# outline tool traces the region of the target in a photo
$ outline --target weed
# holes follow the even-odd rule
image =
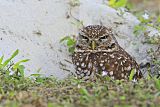
[[[160,91],[160,80],[156,78],[154,78],[156,88]]]
[[[2,74],[6,74],[8,76],[14,76],[15,75],[20,77],[24,77],[24,70],[25,68],[23,64],[22,66],[22,63],[30,61],[28,60],[30,59],[21,60],[15,63],[12,63],[12,59],[13,59],[18,55],[19,51],[20,50],[16,50],[11,56],[11,57],[4,61],[3,62],[4,57],[3,55],[0,59],[0,68],[1,72],[0,73]]]
[[[144,24],[141,24],[134,26],[134,33],[137,37],[140,33],[144,33],[147,29],[146,26],[142,25]]]
[[[74,6],[79,6],[80,5],[80,1],[78,0],[70,0],[69,4],[71,5],[69,6],[76,7]]]
[[[126,7],[128,2],[128,0],[109,0],[109,6],[113,7],[114,8]]]
[[[75,49],[76,41],[75,39],[69,36],[66,36],[60,40],[60,43],[65,42],[66,42],[67,48],[68,46],[68,51],[71,53],[73,53]]]
[[[74,18],[76,20],[70,23],[73,24],[76,28],[80,29],[80,28],[84,27],[84,22],[78,19]],[[73,16],[72,15],[72,17],[73,17]]]
[[[137,70],[133,69],[132,69],[130,74],[129,79],[131,81],[135,78],[133,78],[135,74],[135,72]]]

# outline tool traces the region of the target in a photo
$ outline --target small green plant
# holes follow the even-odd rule
[[[146,26],[142,25],[144,24],[141,24],[134,26],[134,34],[137,36],[141,33],[145,32],[147,30]]]
[[[44,79],[41,74],[31,74],[30,77],[33,77],[35,81],[36,82],[41,83],[45,80]]]
[[[92,98],[91,97],[87,89],[85,88],[80,88],[79,92],[81,95],[81,99],[80,97],[81,101],[85,101],[83,100],[88,101]]]
[[[135,74],[135,69],[132,69],[130,75],[129,76],[129,80],[132,81]]]
[[[156,88],[160,91],[160,79],[154,78]]]
[[[70,0],[69,4],[73,7],[78,6],[80,5],[80,1],[78,0]]]
[[[144,33],[147,29],[147,27],[151,21],[153,19],[146,13],[142,13],[144,14],[138,14],[137,17],[139,20],[140,22],[141,23],[135,26],[134,27],[134,33],[136,36],[140,34],[140,33]]]
[[[144,14],[138,14],[137,16],[138,20],[139,18],[140,24],[136,25],[134,28],[134,33],[136,36],[140,34],[141,33],[145,33],[147,29],[147,27],[152,27],[160,31],[160,16],[156,18],[152,17],[147,13],[142,13]],[[153,37],[149,39],[149,42],[152,44],[156,44],[157,43],[157,39],[159,43],[159,38],[155,38]]]
[[[60,40],[60,43],[65,42],[66,42],[67,48],[68,46],[68,51],[71,53],[73,53],[75,49],[76,41],[73,37],[67,36],[66,36]]]
[[[83,21],[82,21],[78,19],[74,18],[76,20],[70,23],[72,24],[77,28],[79,29],[83,27],[84,26]]]
[[[4,57],[3,55],[0,59],[0,73],[3,74],[7,74],[8,76],[12,74],[12,75],[24,77],[24,69],[25,69],[24,65],[21,64],[30,60],[29,59],[21,60],[15,63],[12,62],[13,59],[18,55],[19,51],[18,48],[11,56],[11,57],[4,61],[3,62]],[[13,75],[12,73],[13,71]]]
[[[126,7],[128,2],[128,0],[109,0],[109,6],[113,7],[114,8]]]
[[[156,36],[158,37],[154,36],[152,37],[147,37],[145,42],[151,44],[160,44],[160,36]]]

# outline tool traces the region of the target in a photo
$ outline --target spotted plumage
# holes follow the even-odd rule
[[[136,79],[142,77],[142,75],[140,71],[139,72],[139,67],[135,60],[122,48],[121,48],[113,34],[111,29],[103,26],[97,25],[93,25],[85,27],[81,30],[80,30],[78,38],[77,37],[77,42],[75,51],[72,56],[72,60],[74,65],[75,65],[76,73],[77,77],[80,78],[88,79],[93,77],[96,73],[100,74],[104,74],[109,76],[114,79],[128,79],[132,69],[136,69],[135,70],[134,78]]]

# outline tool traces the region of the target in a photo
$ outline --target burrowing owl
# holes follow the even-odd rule
[[[139,72],[139,67],[135,60],[122,48],[121,48],[113,34],[111,29],[103,26],[97,25],[89,25],[91,26],[84,27],[84,28],[80,30],[79,35],[77,38],[77,42],[75,52],[73,53],[72,60],[76,68],[76,75],[80,78],[88,79],[93,77],[96,73],[100,73],[102,74],[104,72],[109,76],[114,79],[128,79],[132,69],[136,69],[135,70],[134,78],[136,79],[141,77],[142,75],[140,71]]]

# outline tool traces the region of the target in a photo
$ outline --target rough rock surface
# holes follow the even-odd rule
[[[72,0],[3,0],[0,4],[0,55],[4,54],[5,58],[10,56],[14,50],[19,49],[21,53],[16,58],[16,60],[27,58],[31,59],[26,64],[26,76],[36,72],[39,69],[41,69],[40,73],[46,75],[46,76],[53,75],[59,78],[63,78],[67,76],[68,72],[64,69],[66,69],[73,71],[73,66],[65,60],[70,60],[69,54],[66,49],[63,45],[58,42],[63,37],[67,35],[73,35],[77,34],[79,28],[79,24],[75,19],[75,18],[83,22],[84,27],[85,26],[93,24],[101,24],[108,27],[112,27],[113,30],[120,45],[136,59],[138,63],[140,63],[148,59],[146,51],[150,48],[155,46],[148,45],[141,42],[143,40],[143,36],[139,35],[136,38],[133,33],[133,29],[135,25],[140,24],[136,17],[126,11],[122,16],[114,9],[110,7],[102,0],[80,0],[80,3],[77,3]],[[151,32],[156,32],[156,29],[151,29]],[[151,33],[152,36],[156,33]]]

